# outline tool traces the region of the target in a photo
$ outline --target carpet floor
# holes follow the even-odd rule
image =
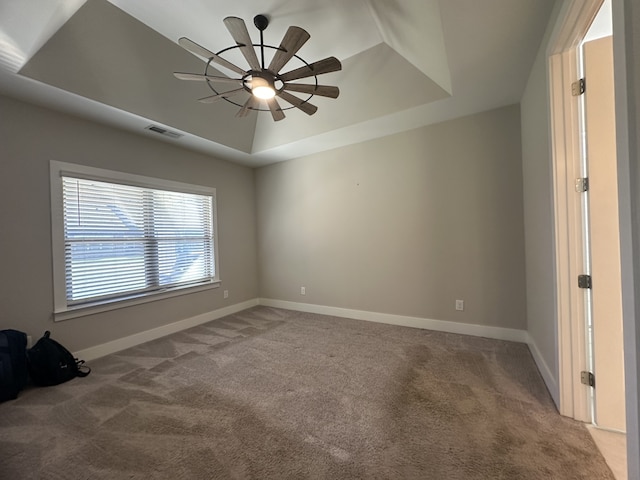
[[[526,345],[517,343],[415,329],[264,307],[257,307],[90,362],[93,374],[58,386],[23,390],[18,399],[0,404],[0,479],[510,479],[614,479],[583,424],[558,415]]]

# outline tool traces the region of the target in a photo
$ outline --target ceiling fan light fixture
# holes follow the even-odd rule
[[[268,80],[268,79],[258,75],[253,75],[251,82],[251,93],[257,98],[266,100],[275,97],[276,93],[273,83]]]
[[[265,100],[270,99],[275,97],[275,92],[271,87],[265,86],[260,86],[252,90],[252,94],[256,97]]]

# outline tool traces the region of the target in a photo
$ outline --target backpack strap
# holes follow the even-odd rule
[[[91,372],[91,368],[86,365],[84,360],[78,360],[76,357],[77,375],[79,377],[84,377],[88,376]]]

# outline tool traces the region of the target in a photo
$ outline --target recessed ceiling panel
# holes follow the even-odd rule
[[[339,85],[341,95],[335,100],[313,96],[309,101],[318,107],[318,111],[312,116],[308,116],[301,112],[294,110],[286,111],[287,118],[276,124],[264,116],[259,117],[254,144],[253,153],[259,152],[314,136],[401,111],[419,105],[429,103],[449,97],[449,93],[386,44],[380,44],[344,61],[342,71],[319,76],[318,80],[320,84]]]
[[[438,0],[422,0],[413,2],[401,0],[369,0],[374,17],[379,27],[382,37],[385,42],[446,91],[452,93],[450,72],[444,39],[443,29]]]
[[[259,44],[260,36],[253,23],[253,18],[260,13],[269,17],[269,25],[264,32],[264,43],[278,47],[289,26],[296,25],[308,31],[312,38],[300,49],[300,55],[310,62],[332,55],[341,60],[352,56],[380,43],[382,39],[366,0],[188,0],[172,1],[109,0],[114,4],[174,42],[181,36],[186,36],[215,52],[235,44],[223,23],[223,19],[229,15],[244,19],[253,42]],[[239,67],[246,65],[238,60]]]
[[[250,152],[255,126],[255,118],[236,119],[235,114],[239,108],[224,101],[213,104],[198,103],[198,98],[214,94],[204,82],[182,82],[173,76],[174,71],[203,73],[206,63],[104,0],[91,0],[84,5],[35,55],[21,70],[20,74],[79,95],[144,117],[241,151]]]
[[[0,1],[0,69],[6,69],[12,72],[17,72],[38,49],[84,4],[87,0],[30,0],[28,1]]]

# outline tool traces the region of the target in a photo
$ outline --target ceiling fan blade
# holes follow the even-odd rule
[[[300,27],[294,26],[290,26],[281,42],[280,46],[274,55],[268,68],[272,72],[277,73],[296,53],[304,44],[310,38],[310,34]]]
[[[272,115],[274,121],[279,121],[285,118],[285,115],[275,97],[266,100],[267,103]]]
[[[251,109],[255,108],[258,106],[259,102],[253,95],[251,95],[240,110],[239,110],[235,116],[238,118],[247,116],[250,113]]]
[[[261,70],[261,66],[253,47],[252,42],[245,23],[243,19],[231,16],[224,19],[224,23],[234,40],[239,45],[241,45],[240,50],[250,66],[252,70]]]
[[[294,80],[341,70],[342,66],[339,60],[334,57],[329,57],[313,63],[308,66],[304,66],[281,75],[278,77],[284,82]]]
[[[244,79],[236,79],[227,77],[219,76],[213,76],[209,75],[188,73],[180,72],[174,72],[174,76],[181,80],[202,81],[208,80],[216,82],[225,83],[242,84]]]
[[[219,65],[243,76],[247,73],[244,70],[214,53],[185,37],[181,37],[178,41],[179,45],[194,54],[211,60]]]
[[[285,83],[284,90],[292,91],[316,95],[332,98],[337,98],[340,92],[338,87],[332,86],[319,85],[309,84]]]
[[[233,90],[227,92],[223,92],[212,96],[202,98],[197,101],[204,103],[211,103],[215,102],[224,98],[228,98],[230,97],[246,91],[243,87],[239,89]]]
[[[290,94],[285,91],[281,91],[277,94],[283,99],[301,110],[305,113],[309,115],[313,115],[317,111],[317,107],[314,105],[302,100],[301,99]]]

